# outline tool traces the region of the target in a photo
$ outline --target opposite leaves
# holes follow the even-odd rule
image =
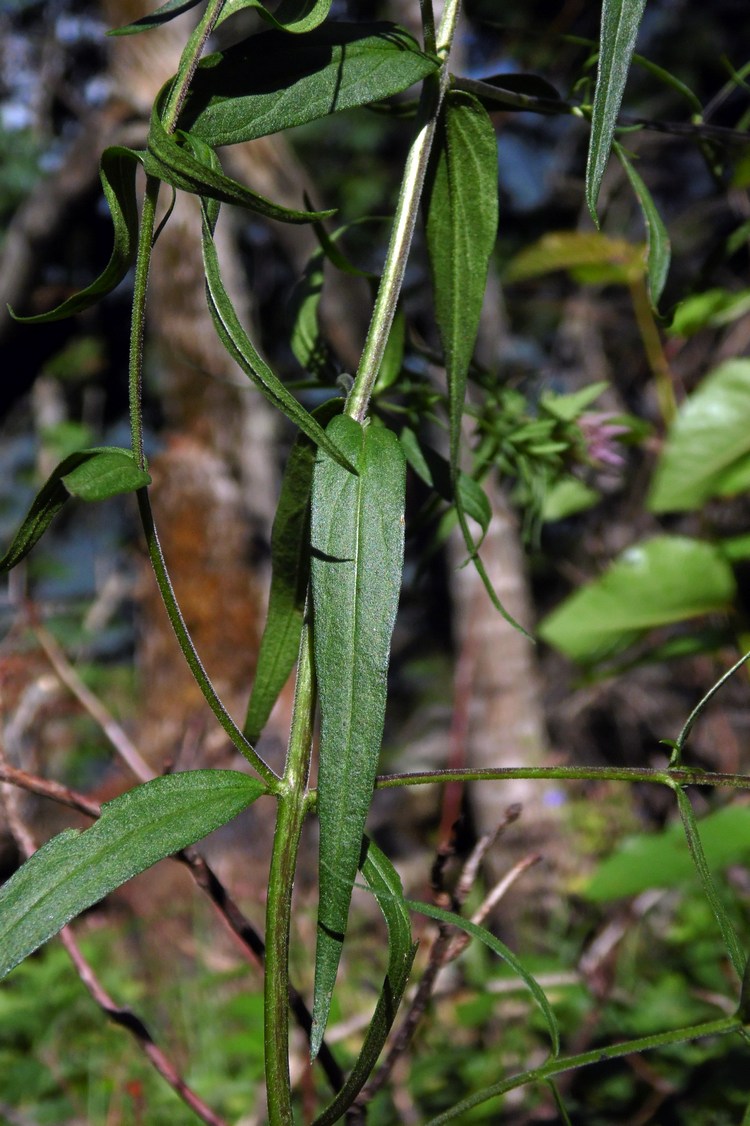
[[[403,567],[405,459],[395,434],[372,424],[363,427],[347,416],[334,417],[325,432],[359,472],[356,478],[321,450],[314,469],[312,498],[311,565],[314,618],[314,652],[321,711],[318,794],[320,826],[320,890],[311,1048],[313,1057],[317,1054],[325,1029],[346,927],[352,890],[361,853],[365,821],[372,795],[384,722],[389,654]]]

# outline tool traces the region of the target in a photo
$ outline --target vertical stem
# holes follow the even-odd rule
[[[640,278],[631,282],[630,289],[637,324],[648,363],[654,379],[659,409],[665,426],[670,425],[676,415],[677,407],[670,368],[662,346],[660,335],[653,314],[645,281]]]
[[[279,797],[267,896],[264,1028],[265,1064],[269,1126],[291,1126],[293,1121],[289,1067],[288,1036],[289,973],[288,968],[292,893],[301,830],[306,810],[306,790],[311,753],[316,694],[314,676],[311,629],[306,622],[302,632],[293,712],[282,792]]]
[[[415,134],[406,162],[387,255],[366,340],[353,386],[345,408],[347,414],[360,422],[364,419],[382,360],[398,302],[414,231],[439,111],[449,82],[447,60],[454,34],[460,8],[460,0],[446,0],[437,35],[437,53],[443,61],[439,76],[425,81],[418,109]]]

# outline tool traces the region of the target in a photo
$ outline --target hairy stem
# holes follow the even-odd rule
[[[301,829],[307,809],[306,792],[311,752],[316,697],[310,627],[305,623],[301,637],[294,705],[282,791],[279,797],[268,888],[266,922],[266,962],[264,1020],[265,1064],[269,1126],[292,1126],[293,1120],[288,1052],[289,973],[288,968],[292,895]]]
[[[437,34],[437,52],[443,64],[439,76],[424,82],[418,110],[414,137],[406,162],[387,255],[368,332],[354,383],[346,404],[346,413],[361,422],[366,415],[370,398],[383,357],[395,314],[417,218],[431,149],[441,104],[449,83],[447,63],[460,8],[460,0],[447,0]]]

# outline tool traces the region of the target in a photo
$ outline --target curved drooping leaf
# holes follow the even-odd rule
[[[206,145],[213,158],[209,161],[202,159],[195,153],[205,151],[194,145],[192,150],[178,143],[184,135],[167,133],[160,118],[159,107],[163,99],[163,94],[157,101],[152,112],[147,151],[144,162],[146,172],[181,190],[217,201],[233,204],[275,220],[288,223],[306,223],[329,217],[335,213],[331,210],[319,212],[286,208],[260,195],[223,173],[210,147]]]
[[[240,11],[254,8],[264,20],[281,31],[297,34],[310,32],[325,20],[330,10],[332,0],[283,0],[272,13],[258,0],[227,0],[220,17],[219,23]]]
[[[309,515],[313,468],[317,447],[305,434],[299,434],[288,456],[271,535],[271,554],[272,574],[266,623],[260,645],[254,680],[243,732],[251,745],[257,741],[297,659],[302,628],[309,575],[310,523]],[[323,426],[343,408],[343,399],[332,399],[313,412],[315,420]]]
[[[699,508],[711,497],[732,495],[746,490],[750,485],[750,359],[733,359],[722,364],[707,376],[681,406],[667,436],[657,465],[647,503],[651,512],[687,511]]]
[[[613,148],[623,166],[640,205],[647,233],[648,287],[652,306],[656,307],[662,294],[669,269],[671,254],[670,240],[666,227],[649,191],[620,144],[615,141]]]
[[[594,662],[624,647],[653,628],[714,612],[727,611],[735,596],[735,581],[730,567],[719,549],[708,543],[682,536],[658,536],[629,548],[619,556],[602,576],[576,591],[556,610],[542,621],[538,631],[543,639],[575,660],[584,663]]]
[[[151,483],[150,474],[139,467],[131,451],[115,447],[101,447],[76,452],[68,456],[57,466],[35,498],[12,543],[0,560],[0,571],[10,570],[27,555],[44,533],[53,519],[71,496],[87,501],[103,500],[116,495],[136,490]]]
[[[550,1003],[546,995],[536,980],[509,948],[487,929],[451,911],[445,910],[434,905],[406,899],[406,906],[437,921],[455,926],[483,943],[511,967],[529,989],[543,1014],[550,1036],[554,1056],[559,1053],[560,1045],[558,1024]]]
[[[338,1121],[370,1077],[396,1016],[408,979],[417,947],[412,941],[411,926],[400,878],[390,861],[366,836],[360,867],[363,875],[376,898],[385,919],[388,931],[389,955],[385,979],[359,1055],[344,1085],[330,1104],[314,1122],[313,1126],[331,1126]]]
[[[506,282],[524,281],[557,270],[568,270],[578,281],[598,284],[628,284],[642,277],[645,271],[643,247],[623,239],[610,238],[598,232],[560,231],[547,234],[523,250],[511,260],[504,274]]]
[[[108,31],[108,36],[115,37],[136,34],[159,26],[183,14],[199,4],[204,0],[167,0],[160,7],[131,23]]]
[[[135,181],[137,167],[143,160],[143,155],[125,147],[115,146],[106,149],[101,156],[100,177],[113,222],[114,242],[109,262],[98,278],[83,290],[68,298],[55,308],[46,313],[21,317],[10,311],[16,320],[29,324],[50,322],[66,318],[89,308],[115,289],[125,277],[135,260],[137,249],[138,227],[138,214]]]
[[[57,932],[74,917],[137,874],[162,859],[186,847],[232,819],[266,791],[263,782],[237,771],[202,770],[173,774],[150,781],[103,805],[100,819],[87,831],[67,830],[52,839],[29,858],[0,889],[0,977],[4,975]]]
[[[318,119],[333,113],[374,102],[402,91],[436,71],[437,61],[420,52],[418,45],[405,31],[389,23],[351,24],[334,21],[292,41],[285,32],[271,31],[250,37],[224,51],[207,56],[198,67],[179,125],[213,147],[242,142]]]
[[[609,155],[638,31],[645,6],[645,0],[603,0],[597,77],[591,121],[591,130],[586,173],[586,199],[591,216],[598,227],[596,204]]]
[[[407,460],[418,476],[444,500],[453,503],[454,497],[454,490],[449,463],[433,448],[426,444],[420,444],[414,432],[408,427],[404,427],[399,435]],[[487,532],[492,515],[490,503],[480,484],[461,470],[457,478],[456,486],[461,495],[464,512],[479,524],[483,534]]]
[[[320,828],[319,900],[311,1049],[314,1058],[325,1031],[362,843],[365,821],[372,796],[383,729],[387,686],[387,668],[403,567],[405,458],[395,434],[373,424],[362,426],[345,415],[333,419],[325,432],[359,471],[356,478],[321,450],[313,474],[311,534],[314,656],[321,711],[318,793]]]
[[[268,400],[283,413],[318,446],[325,449],[331,457],[350,471],[352,467],[321,426],[300,404],[260,356],[241,324],[222,282],[210,219],[205,205],[203,211],[203,251],[208,305],[218,336],[229,354],[252,380]]]

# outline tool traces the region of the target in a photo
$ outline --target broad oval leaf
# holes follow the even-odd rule
[[[622,648],[653,628],[714,612],[727,611],[735,596],[735,582],[731,569],[719,549],[708,543],[681,536],[658,536],[626,549],[600,578],[579,589],[541,623],[538,631],[541,638],[575,660],[584,663],[592,663]]]
[[[648,500],[648,507],[653,512],[687,511],[699,508],[711,497],[731,495],[750,488],[750,359],[734,359],[721,365],[708,375],[682,405],[668,433],[655,473]]]
[[[164,858],[184,848],[228,822],[266,791],[262,782],[241,772],[221,770],[200,770],[164,776],[137,787],[103,806],[100,819],[87,831],[65,830],[34,853],[0,889],[0,978],[60,930],[69,921],[134,876]]]
[[[346,927],[351,896],[362,845],[365,821],[372,796],[384,723],[389,655],[403,568],[405,459],[397,437],[390,431],[372,424],[363,426],[345,415],[333,419],[325,432],[359,471],[356,478],[321,450],[314,469],[312,498],[311,559],[314,653],[321,712],[318,794],[320,829],[319,901],[311,1053],[316,1055],[325,1030]]]
[[[338,1121],[370,1077],[394,1021],[407,984],[417,947],[412,941],[411,925],[400,878],[390,861],[375,844],[366,837],[360,867],[362,873],[376,899],[385,919],[388,931],[389,956],[385,979],[359,1055],[343,1087],[319,1117],[315,1119],[313,1126],[331,1126]]]
[[[97,501],[145,487],[152,481],[147,471],[139,467],[131,451],[115,447],[101,447],[76,452],[68,456],[57,466],[35,498],[28,513],[7,552],[0,559],[0,571],[10,570],[33,548],[67,500],[72,496],[88,501]]]
[[[375,102],[402,91],[436,71],[438,63],[420,51],[417,44],[405,31],[389,23],[359,24],[331,22],[293,41],[285,32],[271,31],[250,37],[227,50],[207,56],[198,67],[179,125],[213,147],[242,142],[318,119],[333,113]]]
[[[609,155],[638,31],[646,0],[603,0],[601,23],[598,68],[591,122],[591,130],[586,173],[586,199],[590,214],[598,227],[596,204]]]
[[[83,290],[75,294],[48,312],[31,316],[19,316],[11,310],[13,317],[20,322],[33,324],[56,321],[86,310],[116,288],[125,277],[135,260],[137,250],[138,228],[138,213],[135,184],[137,165],[143,161],[143,155],[127,148],[114,146],[105,150],[100,161],[100,176],[104,193],[112,218],[114,230],[114,245],[108,264],[96,280]]]

